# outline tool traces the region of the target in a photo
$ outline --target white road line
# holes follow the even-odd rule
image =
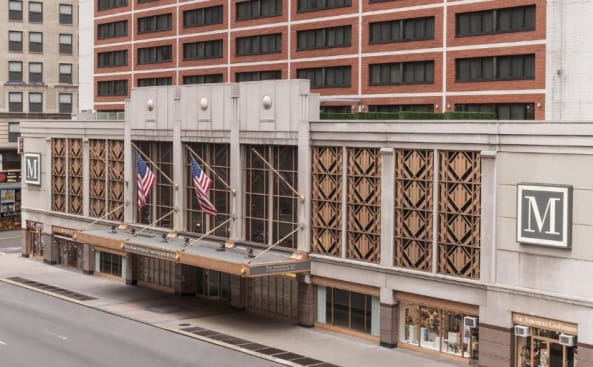
[[[54,333],[50,331],[46,331],[47,334],[57,337],[63,340],[67,340],[67,337],[59,335],[59,334]]]
[[[0,341],[0,345],[2,345],[6,346],[8,344],[4,343],[6,342]]]

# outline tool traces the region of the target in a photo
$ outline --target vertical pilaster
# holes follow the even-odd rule
[[[135,210],[136,206],[135,202],[136,198],[134,193],[134,189],[136,186],[134,183],[135,161],[133,153],[131,135],[131,119],[133,119],[135,115],[131,113],[126,113],[126,120],[124,123],[124,196],[124,222],[129,223],[135,223]],[[126,111],[130,111],[131,105],[130,101],[126,101]]]
[[[136,274],[136,268],[135,270],[136,264],[135,259],[136,255],[128,253],[124,256],[126,260],[126,267],[124,277],[125,275],[125,280],[126,284],[135,285],[136,285],[137,281]]]
[[[398,333],[398,319],[399,310],[397,302],[391,289],[385,288],[381,288],[380,293],[380,345],[385,347],[392,348],[397,347]]]
[[[95,252],[94,251],[89,244],[82,244],[82,267],[83,273],[88,274],[93,274],[94,272],[94,256]]]
[[[234,275],[230,275],[230,298],[231,296],[230,305],[231,307],[238,310],[243,310],[246,308],[247,286],[247,279]]]
[[[298,250],[305,252],[310,252],[311,248],[310,234],[311,216],[311,168],[310,164],[311,160],[310,136],[309,127],[309,95],[300,95],[300,112],[298,127],[298,185],[297,190],[303,197],[299,199],[298,210],[298,221],[302,228],[297,237],[298,243]]]
[[[382,161],[381,182],[381,255],[381,265],[392,267],[394,263],[394,222],[393,218],[394,214],[394,183],[395,167],[394,150],[391,148],[382,148],[380,152]]]
[[[481,193],[480,197],[481,205],[480,242],[480,281],[492,283],[496,282],[496,246],[495,242],[496,214],[496,152],[492,151],[482,151],[480,155],[481,181]]]
[[[297,278],[298,296],[298,325],[306,327],[313,327],[316,318],[317,306],[316,298],[317,294],[316,287],[311,283],[306,281],[306,276],[299,275]]]
[[[586,344],[582,343],[578,343],[576,357],[575,366],[584,367],[593,367],[593,345]]]
[[[513,335],[510,329],[497,326],[480,323],[479,330],[479,366],[490,367],[508,367],[512,361],[512,341]]]
[[[57,264],[59,257],[59,247],[53,240],[52,235],[48,234],[42,234],[41,239],[43,243],[43,247],[44,251],[43,256],[44,262],[48,264],[53,265]]]
[[[231,215],[236,219],[231,222],[229,238],[233,240],[238,240],[243,238],[242,227],[242,219],[243,208],[241,198],[243,197],[241,147],[240,142],[240,104],[239,89],[238,85],[231,85],[231,103],[230,140],[230,185],[235,191],[231,196]]]
[[[83,168],[82,183],[83,216],[89,217],[90,207],[89,209],[90,178],[90,174],[84,174],[90,172],[90,162],[89,141],[88,137],[83,137],[82,142],[83,140],[82,164]],[[106,203],[106,211],[110,210],[109,209]],[[107,164],[106,167],[107,170]]]
[[[184,148],[181,139],[181,89],[177,86],[174,90],[173,110],[173,140],[172,144],[173,156],[173,176],[172,178],[174,182],[173,201],[174,212],[173,214],[173,230],[178,232],[183,230],[185,226],[184,222],[185,200],[185,191],[183,188],[185,187],[184,172],[186,170]]]

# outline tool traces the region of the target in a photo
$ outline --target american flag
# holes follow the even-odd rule
[[[191,168],[193,179],[194,186],[196,195],[200,206],[203,211],[208,214],[213,216],[217,214],[217,210],[216,209],[209,199],[209,192],[212,182],[211,180],[205,173],[198,164],[193,157],[189,157],[191,158]]]
[[[147,166],[146,163],[136,151],[137,180],[138,191],[137,194],[137,202],[139,209],[145,206],[149,195],[152,188],[156,180],[155,176],[152,172]]]

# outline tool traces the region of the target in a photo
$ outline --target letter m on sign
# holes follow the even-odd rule
[[[24,158],[24,163],[25,177],[24,182],[28,184],[37,185],[41,185],[41,154],[37,153],[25,153]]]
[[[572,204],[572,186],[564,186],[533,184],[518,184],[517,189],[517,242],[526,244],[570,248],[571,236]]]

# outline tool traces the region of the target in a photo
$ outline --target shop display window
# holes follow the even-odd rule
[[[559,344],[561,334],[555,331],[537,328],[529,328],[529,335],[515,336],[515,362],[514,367],[575,367],[574,359],[576,347]]]
[[[321,291],[318,306],[318,322],[324,323],[338,327],[376,336],[379,334],[379,298],[368,295],[336,288],[320,287]],[[325,302],[321,303],[324,298]]]
[[[407,344],[430,350],[453,355],[467,359],[478,359],[478,328],[464,325],[464,320],[467,315],[463,313],[404,302],[403,301],[400,313],[400,328],[399,333],[401,342]]]

